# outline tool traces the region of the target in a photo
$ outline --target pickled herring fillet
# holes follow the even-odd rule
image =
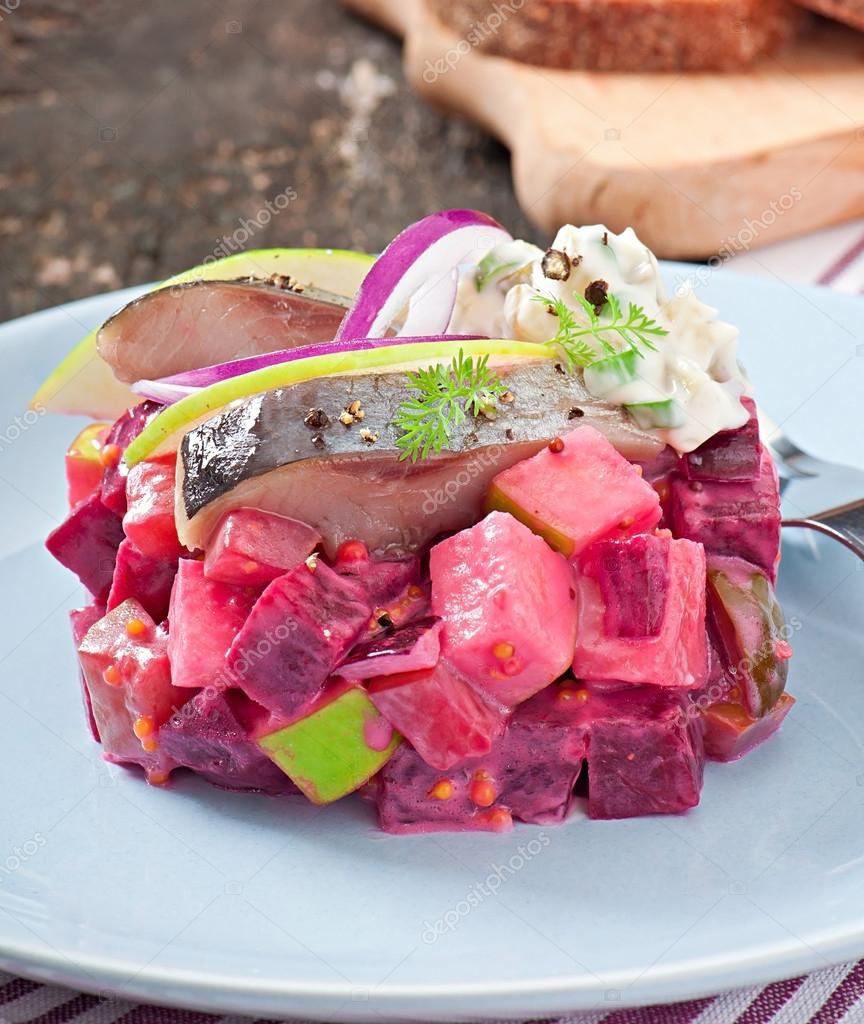
[[[565,375],[548,359],[495,368],[514,399],[500,406],[494,418],[468,416],[452,433],[448,450],[417,463],[400,459],[399,432],[391,423],[401,403],[408,397],[405,372],[363,373],[320,379],[270,391],[242,401],[192,429],[182,440],[178,465],[177,529],[181,540],[189,549],[205,548],[219,518],[232,509],[245,505],[315,523],[331,556],[344,540],[361,539],[374,555],[399,555],[420,549],[439,533],[461,529],[479,520],[490,479],[504,469],[532,455],[578,422],[590,424],[605,435],[627,459],[648,460],[663,450],[660,440],[636,427],[622,409],[589,396],[580,375]],[[351,408],[362,414],[346,425],[344,411]]]

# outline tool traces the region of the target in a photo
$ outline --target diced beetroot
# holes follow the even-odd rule
[[[98,602],[105,603],[110,590],[118,549],[124,537],[121,521],[101,501],[97,492],[75,506],[65,521],[49,534],[45,544],[48,550],[62,565],[74,572]]]
[[[481,756],[490,751],[494,737],[500,733],[504,724],[502,711],[485,703],[466,681],[461,678],[442,660],[433,669],[381,677],[372,681],[369,687],[369,696],[382,715],[406,737],[425,761],[434,768],[445,770],[465,758]]]
[[[723,762],[738,760],[777,732],[795,702],[791,695],[783,693],[776,704],[764,717],[757,719],[750,716],[739,703],[716,703],[701,711],[704,725],[704,740],[706,757]]]
[[[359,541],[349,541],[342,544],[336,554],[333,565],[334,570],[341,575],[354,578],[363,586],[369,602],[373,608],[387,608],[399,599],[410,586],[419,584],[421,579],[419,558],[415,557],[402,560],[390,561],[371,558],[364,544]]]
[[[164,782],[174,763],[159,746],[158,730],[173,712],[185,702],[189,693],[171,686],[166,634],[157,626],[138,602],[130,599],[108,613],[91,627],[79,646],[79,658],[91,700],[94,715],[105,753],[112,760],[137,764],[145,768],[153,782]]]
[[[81,608],[70,611],[70,620],[75,648],[77,649],[92,625],[105,615],[105,607],[94,603]],[[79,665],[79,673],[83,702],[89,728],[93,739],[98,743],[100,739],[98,728],[93,712],[92,704],[84,676]]]
[[[671,482],[679,466],[680,458],[677,452],[668,445],[656,458],[648,462],[633,463],[642,470],[642,476],[646,483],[650,484],[658,494],[662,513],[658,526],[663,527],[668,526],[669,511],[671,496]]]
[[[179,766],[191,769],[213,784],[222,788],[260,792],[275,795],[299,792],[289,778],[267,757],[250,737],[247,709],[256,707],[239,691],[220,691],[208,688],[196,694],[160,728],[159,738],[162,751]]]
[[[381,773],[375,795],[382,829],[396,833],[449,830],[502,830],[509,827],[511,817],[534,824],[549,824],[563,821],[571,811],[574,787],[587,755],[588,735],[581,702],[575,699],[575,687],[550,686],[517,708],[506,731],[495,741],[490,754],[465,760],[445,771],[433,769],[410,747],[399,751]]]
[[[443,541],[432,549],[430,557],[433,613],[444,620],[442,653],[465,678],[503,704],[514,705],[528,698],[560,676],[571,662],[575,639],[576,609],[572,566],[518,520],[503,512],[493,512],[478,524]]]
[[[485,778],[473,778],[486,770],[472,761],[443,773],[429,766],[412,747],[404,743],[382,769],[376,780],[375,794],[379,824],[382,830],[394,834],[406,834],[442,831],[480,831],[503,832],[513,829],[510,810],[494,801],[488,806],[478,805],[471,797],[471,788],[478,795],[478,783],[487,782]]]
[[[491,772],[501,787],[501,800],[518,820],[535,824],[551,824],[564,821],[571,811],[575,784],[581,772],[588,752],[589,734],[580,713],[581,709],[574,697],[574,688],[569,685],[552,685],[517,708],[507,730],[493,748],[494,760]]]
[[[247,695],[273,712],[290,719],[315,699],[327,679],[343,659],[368,624],[372,611],[359,584],[335,574],[321,559],[301,565],[271,583],[258,600],[230,648],[227,661],[231,677]]]
[[[721,482],[679,479],[673,481],[671,515],[672,529],[676,536],[683,537],[703,543],[708,554],[738,556],[759,566],[775,581],[780,549],[779,485],[776,469],[769,453],[763,447],[758,480],[751,482]]]
[[[377,677],[434,668],[439,659],[441,643],[440,638],[442,623],[440,619],[429,617],[409,624],[401,629],[381,631],[370,640],[359,644],[353,648],[349,656],[337,669],[337,673],[342,679],[361,682]]]
[[[140,462],[128,471],[126,486],[127,510],[123,518],[123,527],[127,536],[141,552],[155,558],[178,557],[184,550],[177,537],[174,509],[175,499],[176,454],[172,454]]]
[[[624,541],[618,540],[601,541],[588,548],[583,554],[580,564],[582,571],[599,585],[605,607],[604,628],[606,636],[632,639],[659,635],[665,618],[669,587],[669,542],[666,538],[650,535],[640,535]]]
[[[111,588],[106,604],[109,611],[133,596],[139,601],[155,622],[162,622],[167,617],[172,586],[178,567],[178,559],[153,557],[140,553],[130,539],[124,539],[119,548]]]
[[[690,480],[698,480],[752,482],[759,479],[762,455],[756,406],[752,399],[746,396],[741,399],[741,403],[749,413],[749,419],[743,427],[733,430],[719,432],[694,451],[684,456],[681,461],[683,471]]]
[[[702,785],[704,756],[700,718],[686,696],[669,689],[628,686],[613,687],[588,684],[584,712],[590,731],[588,750],[589,782],[588,816],[597,819],[614,819],[653,814],[680,813],[698,804]]]
[[[578,556],[590,543],[607,538],[621,538],[648,531],[656,527],[661,515],[659,497],[653,487],[644,481],[636,468],[618,453],[609,441],[593,427],[583,426],[569,433],[536,455],[505,470],[493,479],[486,507],[511,513],[568,557]]]
[[[792,653],[784,617],[769,580],[762,568],[738,558],[710,556],[707,563],[708,601],[712,628],[719,641],[719,647],[726,675],[733,686],[723,700],[739,704],[754,718],[762,717],[775,705],[784,689],[788,673],[788,661]]]
[[[634,683],[649,683],[661,686],[694,689],[704,684],[707,674],[705,575],[706,567],[704,552],[700,544],[663,536],[654,539],[668,548],[668,580],[663,617],[658,634],[637,638],[621,636],[607,630],[607,623],[618,623],[616,611],[607,607],[599,584],[584,571],[577,574],[578,604],[578,626],[573,668],[574,674],[579,678],[614,679]],[[597,572],[597,560],[590,554],[586,556],[589,566]],[[642,546],[642,539],[618,543]]]
[[[209,579],[205,576],[203,562],[192,559],[181,559],[170,597],[168,652],[174,685],[186,688],[206,687],[223,689],[230,685],[231,678],[226,665],[226,656],[235,638],[247,619],[257,598],[257,592],[249,588],[241,588]]]
[[[227,513],[219,523],[205,556],[204,571],[209,578],[234,585],[264,587],[305,560],[321,541],[320,534],[305,523],[280,515],[251,508],[241,508]]]
[[[110,428],[110,424],[97,423],[89,425],[80,431],[67,450],[65,460],[66,475],[68,488],[68,501],[71,508],[92,494],[100,486],[103,470],[103,466],[100,456],[105,439]]]
[[[104,469],[101,486],[101,496],[103,503],[118,516],[122,518],[126,511],[126,480],[128,468],[121,456],[130,443],[142,432],[146,425],[164,408],[156,402],[146,401],[127,411],[112,426],[106,438],[102,454]]]

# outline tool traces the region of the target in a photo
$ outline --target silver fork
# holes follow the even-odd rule
[[[760,411],[759,417],[762,439],[774,456],[781,479],[783,527],[812,529],[839,541],[864,560],[864,471],[817,458],[804,451],[788,438],[770,418]]]

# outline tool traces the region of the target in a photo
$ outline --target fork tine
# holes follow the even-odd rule
[[[826,511],[805,519],[784,519],[782,526],[787,527],[796,527],[812,529],[839,541],[864,560],[864,499]]]

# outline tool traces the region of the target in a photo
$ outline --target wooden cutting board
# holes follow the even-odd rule
[[[549,70],[478,53],[429,14],[423,0],[345,0],[350,7],[405,38],[405,66],[409,80],[430,102],[476,121],[502,140],[512,151],[514,186],[525,212],[549,233],[565,222],[604,223],[616,231],[632,223],[645,242],[666,258],[704,258],[752,248],[864,214],[864,33],[817,20],[805,37],[781,54],[743,73],[674,73],[628,74]]]

